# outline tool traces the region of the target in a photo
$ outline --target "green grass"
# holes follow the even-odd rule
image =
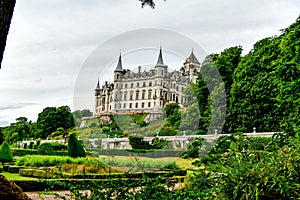
[[[38,180],[37,178],[27,177],[20,176],[18,173],[13,173],[5,172],[0,173],[5,176],[8,180]]]

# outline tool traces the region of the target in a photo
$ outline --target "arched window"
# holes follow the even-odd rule
[[[152,90],[150,90],[152,89],[148,90],[148,99],[151,99],[152,97]]]
[[[139,98],[139,90],[137,90],[136,93],[136,100],[140,99]]]

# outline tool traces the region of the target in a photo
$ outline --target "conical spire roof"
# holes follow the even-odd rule
[[[95,90],[100,90],[100,85],[99,80],[98,78],[98,82]]]
[[[156,66],[164,66],[162,54],[162,48],[160,47],[159,55],[158,58]]]
[[[117,66],[115,70],[115,72],[122,72],[123,71],[122,67],[122,63],[121,54],[120,52],[118,63]]]
[[[186,62],[190,62],[199,63],[200,64],[193,52],[193,49],[190,55],[186,60]]]

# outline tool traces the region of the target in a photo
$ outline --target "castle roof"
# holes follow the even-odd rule
[[[162,48],[160,47],[159,55],[158,58],[157,63],[155,67],[162,66],[164,66],[162,54]]]
[[[118,63],[116,68],[115,71],[116,72],[122,72],[123,71],[122,66],[121,54],[120,53]]]
[[[98,82],[95,90],[99,91],[100,89],[99,79],[98,78]]]
[[[186,62],[192,62],[200,64],[193,52],[193,49],[190,55],[186,60]]]

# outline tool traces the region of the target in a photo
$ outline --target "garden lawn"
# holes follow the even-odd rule
[[[5,176],[7,179],[12,181],[15,180],[39,180],[36,178],[28,177],[24,177],[20,175],[18,174],[20,173],[13,173],[5,172],[0,173]]]

